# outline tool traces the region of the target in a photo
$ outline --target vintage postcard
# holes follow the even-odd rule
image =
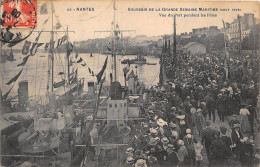
[[[0,37],[0,82],[0,102],[1,106],[0,119],[0,166],[7,167],[164,167],[214,166],[216,167],[241,166],[255,167],[260,165],[260,75],[260,3],[256,1],[217,1],[145,0],[102,0],[98,1],[80,0],[1,0],[0,15],[1,30]]]

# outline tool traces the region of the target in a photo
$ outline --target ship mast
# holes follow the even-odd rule
[[[54,10],[53,3],[51,3],[52,7],[52,21],[51,36],[51,47],[50,45],[51,49],[51,71],[52,69],[51,75],[52,73],[51,78],[51,92],[53,92],[54,77],[54,42],[53,44],[54,39],[53,24],[53,16]]]
[[[113,81],[117,81],[117,77],[116,64],[116,38],[115,40],[116,36],[116,30],[115,32],[116,26],[116,22],[115,24],[116,17],[116,13],[115,9],[116,10],[115,6],[115,2],[114,0],[113,9],[114,13],[113,18],[113,49],[112,53],[113,61],[113,74],[114,72],[113,77],[114,78]]]

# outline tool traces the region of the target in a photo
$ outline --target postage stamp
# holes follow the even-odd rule
[[[37,22],[37,18],[36,13],[37,13],[36,8],[37,10],[36,4],[37,6],[37,1],[35,0],[3,0],[2,15],[2,23],[3,27],[9,27],[28,28],[36,27]]]

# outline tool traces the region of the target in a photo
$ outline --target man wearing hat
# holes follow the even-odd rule
[[[185,146],[183,141],[181,140],[179,140],[178,143],[179,147],[178,154],[178,158],[179,162],[178,166],[183,167],[181,166],[185,166],[187,165],[187,161],[188,153],[187,148]]]
[[[222,126],[220,126],[220,131],[221,139],[225,144],[227,148],[227,149],[231,150],[232,142],[231,138],[230,137],[226,135],[227,129],[226,127]]]
[[[231,138],[233,142],[233,149],[232,149],[235,154],[235,155],[240,156],[241,154],[241,147],[242,143],[241,141],[243,138],[242,134],[240,130],[240,124],[234,124],[234,126],[232,130],[231,137]]]
[[[176,154],[175,149],[173,145],[172,144],[168,144],[167,147],[167,153],[165,157],[164,156],[164,160],[160,165],[163,167],[177,167],[177,166],[179,162],[177,152]]]
[[[215,138],[215,133],[216,131],[210,127],[210,123],[208,122],[206,122],[206,127],[202,132],[202,142],[200,143],[205,144],[205,147],[207,155],[208,160],[210,163],[210,153],[209,148],[212,142]]]
[[[230,120],[229,125],[232,129],[234,128],[234,124],[240,124],[239,120],[237,119],[237,115],[235,114],[232,115],[232,120]]]

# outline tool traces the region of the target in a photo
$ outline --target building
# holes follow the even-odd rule
[[[189,43],[183,47],[182,46],[182,51],[185,53],[190,53],[191,55],[202,54],[206,54],[206,46],[198,42],[191,42]]]
[[[252,27],[256,24],[256,20],[254,16],[254,14],[250,13],[245,13],[244,16],[239,16],[230,23],[226,23],[226,34],[229,41],[231,43],[239,42],[240,40],[240,31],[241,33],[241,40],[242,40],[251,33],[252,29]]]
[[[192,36],[202,37],[203,36],[210,37],[214,37],[221,33],[220,28],[219,30],[217,26],[212,26],[208,27],[198,28],[192,29]]]

